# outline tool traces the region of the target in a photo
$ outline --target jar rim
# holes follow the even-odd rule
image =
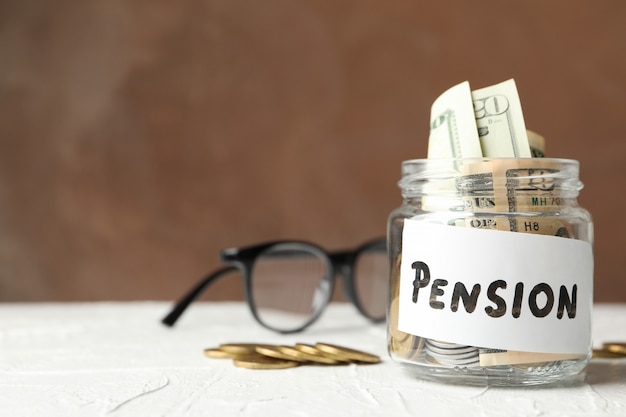
[[[477,157],[475,158],[427,158],[406,160],[402,162],[402,177],[397,185],[408,195],[416,195],[424,192],[442,194],[458,193],[458,180],[466,175],[462,173],[465,169],[473,164],[482,165],[482,164],[503,167],[509,164],[523,170],[530,169],[549,170],[538,174],[544,177],[548,177],[553,180],[559,181],[559,189],[563,192],[572,192],[576,194],[583,188],[583,184],[578,177],[580,164],[577,160],[562,158],[519,158],[507,157],[503,158]],[[442,184],[449,182],[446,186],[429,186],[427,191],[426,184]],[[450,186],[451,181],[455,181],[455,187]],[[531,166],[536,162],[536,167]],[[480,183],[474,183],[481,187]],[[499,175],[504,175],[501,171]],[[529,175],[534,177],[534,173]]]
[[[474,157],[470,158],[423,158],[404,160],[401,165],[403,176],[414,174],[424,171],[424,168],[429,168],[428,171],[432,173],[437,172],[443,173],[447,172],[451,174],[459,172],[462,165],[486,162],[491,162],[522,161],[524,162],[536,160],[539,164],[552,164],[561,166],[566,170],[573,170],[577,175],[579,170],[580,164],[578,160],[563,158],[525,158],[503,157]]]
[[[402,165],[440,165],[460,164],[499,161],[510,161],[517,160],[528,161],[532,160],[545,161],[566,165],[579,165],[579,161],[577,160],[566,158],[553,158],[549,157],[535,158],[498,157],[471,157],[469,158],[416,158],[402,161]]]

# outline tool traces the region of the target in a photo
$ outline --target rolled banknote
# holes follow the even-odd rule
[[[564,205],[572,203],[571,198],[564,193],[559,182],[559,164],[550,160],[541,158],[529,158],[527,159],[503,159],[477,162],[462,165],[460,169],[462,177],[460,183],[461,193],[465,192],[464,201],[468,211],[484,213],[497,212],[546,212],[559,209]]]
[[[541,135],[531,130],[527,129],[527,136],[531,152],[531,157],[545,157],[545,138]]]
[[[477,131],[469,82],[465,81],[448,89],[435,100],[431,108],[430,123],[430,130],[428,146],[428,158],[446,160],[444,165],[439,166],[439,169],[457,170],[463,158],[474,158],[483,156]],[[438,181],[437,183],[425,185],[425,194],[432,195],[439,195],[454,192],[455,188],[454,178],[447,181]],[[444,209],[449,202],[439,199],[433,199],[427,196],[421,201],[425,211],[435,211]]]
[[[482,192],[464,196],[465,209],[475,214],[455,220],[455,225],[475,228],[568,237],[574,237],[570,224],[557,215],[550,215],[548,212],[560,209],[562,205],[571,203],[569,198],[563,197],[558,183],[553,178],[560,171],[554,162],[542,159],[531,159],[529,160],[507,160],[480,162],[463,166],[464,178],[461,182],[469,187],[478,188]],[[516,212],[544,212],[542,216],[532,217],[528,216],[490,215],[490,213],[514,213]]]
[[[505,350],[495,349],[479,349],[479,360],[480,366],[484,367],[506,365],[524,364],[528,365],[535,364],[540,366],[550,362],[565,360],[574,360],[581,359],[583,356],[576,354],[550,353],[532,352],[525,352]]]
[[[435,100],[431,108],[430,129],[428,148],[428,158],[470,158],[483,156],[478,135],[472,101],[472,95],[468,81],[466,81],[452,87],[446,91]]]
[[[454,225],[460,227],[468,227],[486,230],[495,230],[547,235],[569,238],[573,236],[573,232],[569,223],[556,216],[543,216],[535,218],[523,218],[507,216],[495,216],[482,214],[460,218],[454,220]]]
[[[459,183],[452,181],[427,184],[422,202],[422,211],[448,211],[450,206],[441,196],[450,191],[454,194],[457,185],[464,192],[465,214],[456,219],[450,220],[449,224],[457,226],[568,237],[574,237],[569,225],[547,211],[559,209],[565,202],[553,180],[556,167],[548,162],[530,158],[545,156],[545,139],[535,132],[526,130],[522,109],[515,83],[513,79],[472,92],[467,81],[452,87],[436,99],[431,110],[428,158],[456,158],[455,162],[447,162],[452,170],[460,169],[462,177]],[[460,367],[492,366],[541,363],[575,358],[565,355],[510,351],[461,345],[450,342],[427,339],[398,331],[400,257],[391,272],[392,288],[388,320],[390,353],[401,359],[428,363],[432,365]],[[519,159],[501,159],[467,164],[460,158],[477,158],[482,157]],[[510,216],[516,212],[543,212],[542,216]],[[428,195],[438,195],[434,199]]]
[[[506,159],[485,161],[463,165],[461,171],[463,176],[461,182],[472,191],[465,196],[466,210],[474,214],[455,220],[455,226],[549,235],[569,238],[574,236],[571,225],[556,215],[549,215],[550,211],[557,210],[568,200],[563,197],[558,179],[559,165],[552,161],[539,158],[530,159]],[[520,364],[540,366],[553,361],[580,359],[580,355],[511,351],[507,350],[479,348],[479,366],[483,367]],[[512,216],[507,214],[517,212],[545,212],[540,216]],[[476,192],[477,187],[481,192]]]
[[[527,136],[522,108],[515,81],[511,79],[505,82],[473,91],[472,96],[476,123],[483,156],[488,157],[502,157],[530,158],[531,154]]]

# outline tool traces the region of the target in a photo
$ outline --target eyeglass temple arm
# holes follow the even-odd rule
[[[227,266],[216,271],[208,276],[194,287],[189,293],[179,300],[169,314],[162,319],[162,323],[170,327],[174,325],[179,318],[188,307],[204,290],[207,287],[218,278],[228,273],[238,270],[237,266]]]

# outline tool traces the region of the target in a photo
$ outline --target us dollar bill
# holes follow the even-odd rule
[[[472,95],[476,126],[482,151],[482,156],[489,157],[502,157],[531,158],[531,153],[526,131],[522,108],[514,79],[511,79],[498,84],[473,91]]]
[[[519,158],[542,157],[545,153],[545,140],[541,135],[526,130],[521,104],[515,83],[513,79],[472,92],[467,81],[454,86],[438,97],[431,108],[428,158]],[[481,193],[469,192],[464,198],[466,215],[449,223],[457,226],[568,237],[573,236],[569,225],[556,216],[543,215],[531,220],[504,214],[516,212],[548,211],[565,203],[543,176],[555,167],[542,162],[527,164],[518,159],[511,163],[505,160],[481,162],[453,167],[461,170],[461,192],[464,180],[471,190],[479,186]],[[398,315],[398,289],[394,288],[389,313],[389,348],[397,357],[441,366],[484,367],[570,359],[568,355],[533,353],[481,348],[422,338],[401,332],[397,329]],[[438,198],[434,201],[424,196],[422,202],[424,211],[446,208],[446,202]],[[457,184],[427,185],[428,192],[454,189]]]
[[[444,159],[443,165],[438,165],[438,169],[449,170],[456,170],[461,163],[463,158],[479,158],[483,156],[477,131],[473,108],[471,88],[467,80],[448,89],[435,100],[431,108],[430,129],[428,148],[428,159]],[[432,198],[428,195],[454,194],[455,188],[455,180],[451,177],[450,180],[425,185],[425,195],[422,199],[422,206],[425,211],[432,211],[445,210],[448,202],[439,198]]]
[[[471,192],[463,197],[466,210],[474,214],[455,221],[455,225],[466,227],[567,237],[573,236],[570,223],[563,220],[559,215],[550,215],[549,211],[558,211],[563,205],[572,204],[571,198],[562,197],[559,185],[554,179],[559,170],[556,164],[544,159],[530,159],[526,160],[503,160],[479,162],[465,165],[461,169],[464,174],[461,182],[473,190],[480,189],[480,193]],[[541,217],[499,215],[497,213],[517,213],[543,212]]]
[[[564,205],[572,203],[572,199],[562,195],[562,191],[556,178],[559,171],[558,163],[542,158],[529,158],[527,159],[502,159],[465,164],[460,167],[461,173],[460,189],[461,193],[468,192],[462,197],[467,211],[484,213],[541,212],[546,212],[559,209]]]
[[[452,87],[446,91],[435,100],[431,108],[430,129],[428,148],[428,158],[471,158],[483,156],[478,135],[473,107],[472,98],[469,82],[465,81]]]
[[[531,130],[527,129],[526,131],[532,157],[545,157],[545,138],[541,135]]]
[[[545,365],[550,362],[565,360],[574,360],[581,359],[584,355],[574,354],[552,353],[530,352],[526,352],[495,349],[481,349],[479,351],[479,362],[481,367],[505,365],[525,364],[527,366],[533,364],[537,366]]]
[[[543,216],[531,219],[527,218],[517,218],[509,216],[499,215],[478,214],[461,218],[455,219],[453,224],[458,227],[467,227],[486,230],[495,230],[555,236],[569,238],[573,236],[571,225],[567,222],[556,216]]]
[[[560,184],[555,180],[559,171],[559,166],[551,161],[539,158],[527,159],[502,159],[465,164],[461,168],[461,193],[465,185],[469,191],[464,197],[465,208],[471,215],[455,220],[455,226],[557,236],[566,238],[575,237],[569,223],[557,215],[551,215],[549,211],[558,211],[562,205],[569,204],[568,199],[561,196]],[[543,366],[551,362],[574,359],[581,359],[580,355],[512,351],[500,349],[479,348],[479,367],[521,365]],[[526,216],[520,217],[508,214],[517,212],[544,212],[540,217]]]

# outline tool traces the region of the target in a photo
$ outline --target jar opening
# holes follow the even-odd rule
[[[402,166],[402,178],[398,183],[405,198],[422,196],[437,197],[448,197],[474,195],[502,195],[523,194],[554,195],[564,198],[575,198],[584,186],[578,177],[579,165],[578,161],[568,159],[546,158],[468,158],[464,159],[418,159],[403,161]]]

